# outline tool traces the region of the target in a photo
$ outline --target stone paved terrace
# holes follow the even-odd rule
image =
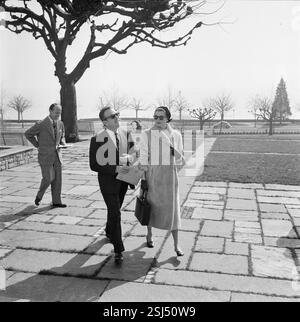
[[[63,181],[63,200],[70,206],[65,209],[51,209],[49,192],[40,207],[34,207],[33,202],[40,180],[40,170],[37,162],[4,171],[0,175],[1,184],[0,247],[0,265],[6,269],[6,291],[0,291],[0,301],[171,301],[233,301],[300,301],[300,275],[296,272],[300,264],[300,187],[256,184],[240,184],[229,182],[194,182],[193,178],[182,178],[182,228],[180,232],[181,244],[186,256],[176,259],[172,244],[172,238],[164,231],[154,230],[155,249],[148,249],[145,244],[145,228],[138,225],[133,213],[137,191],[130,191],[126,197],[122,214],[122,226],[126,251],[123,267],[114,267],[112,248],[103,233],[106,217],[105,205],[98,188],[97,176],[88,169],[88,141],[76,144],[65,153]],[[212,142],[206,141],[206,154]]]

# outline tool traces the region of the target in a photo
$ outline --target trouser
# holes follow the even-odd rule
[[[41,200],[49,186],[51,185],[51,189],[52,199],[53,204],[60,204],[62,203],[61,199],[62,181],[62,167],[59,159],[58,156],[55,156],[55,160],[53,164],[45,165],[40,165],[42,174],[42,178],[39,190],[37,194],[37,197]]]
[[[102,193],[105,202],[107,207],[107,216],[106,233],[109,237],[114,247],[114,253],[120,253],[124,251],[124,247],[122,239],[121,218],[121,210],[124,199],[128,188],[128,184],[122,182],[120,188],[119,193]]]

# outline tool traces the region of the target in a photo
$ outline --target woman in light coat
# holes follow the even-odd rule
[[[147,236],[147,246],[151,248],[154,247],[152,239],[152,227],[165,230],[171,231],[174,241],[174,248],[178,257],[184,255],[179,246],[178,233],[181,224],[180,215],[179,184],[178,183],[178,168],[183,164],[183,150],[182,137],[179,131],[173,129],[169,124],[171,120],[171,113],[167,107],[161,106],[156,109],[154,113],[154,125],[151,129],[144,131],[141,138],[140,161],[141,167],[145,172],[145,181],[142,181],[142,187],[148,187],[147,199],[151,206],[151,213]]]

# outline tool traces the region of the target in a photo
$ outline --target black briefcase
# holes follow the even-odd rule
[[[149,224],[150,219],[151,207],[147,200],[147,190],[143,190],[142,196],[138,196],[136,200],[135,213],[135,217],[137,218],[141,225],[146,226]]]

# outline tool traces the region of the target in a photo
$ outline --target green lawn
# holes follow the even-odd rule
[[[203,174],[196,179],[202,181],[228,181],[246,183],[266,183],[296,185],[300,185],[300,145],[300,141],[291,141],[292,137],[288,140],[281,140],[281,143],[273,139],[264,139],[260,140],[240,137],[237,141],[236,137],[226,138],[221,137],[216,140],[211,152],[206,159]],[[254,152],[263,152],[286,153],[290,155],[249,154],[229,153],[213,153],[213,151]],[[291,155],[297,152],[299,155]]]
[[[213,147],[212,151],[219,151],[242,152],[279,153],[300,154],[300,141],[292,140],[273,139],[269,139],[264,137],[258,138],[243,138],[239,137],[225,138],[222,137],[217,139]]]

